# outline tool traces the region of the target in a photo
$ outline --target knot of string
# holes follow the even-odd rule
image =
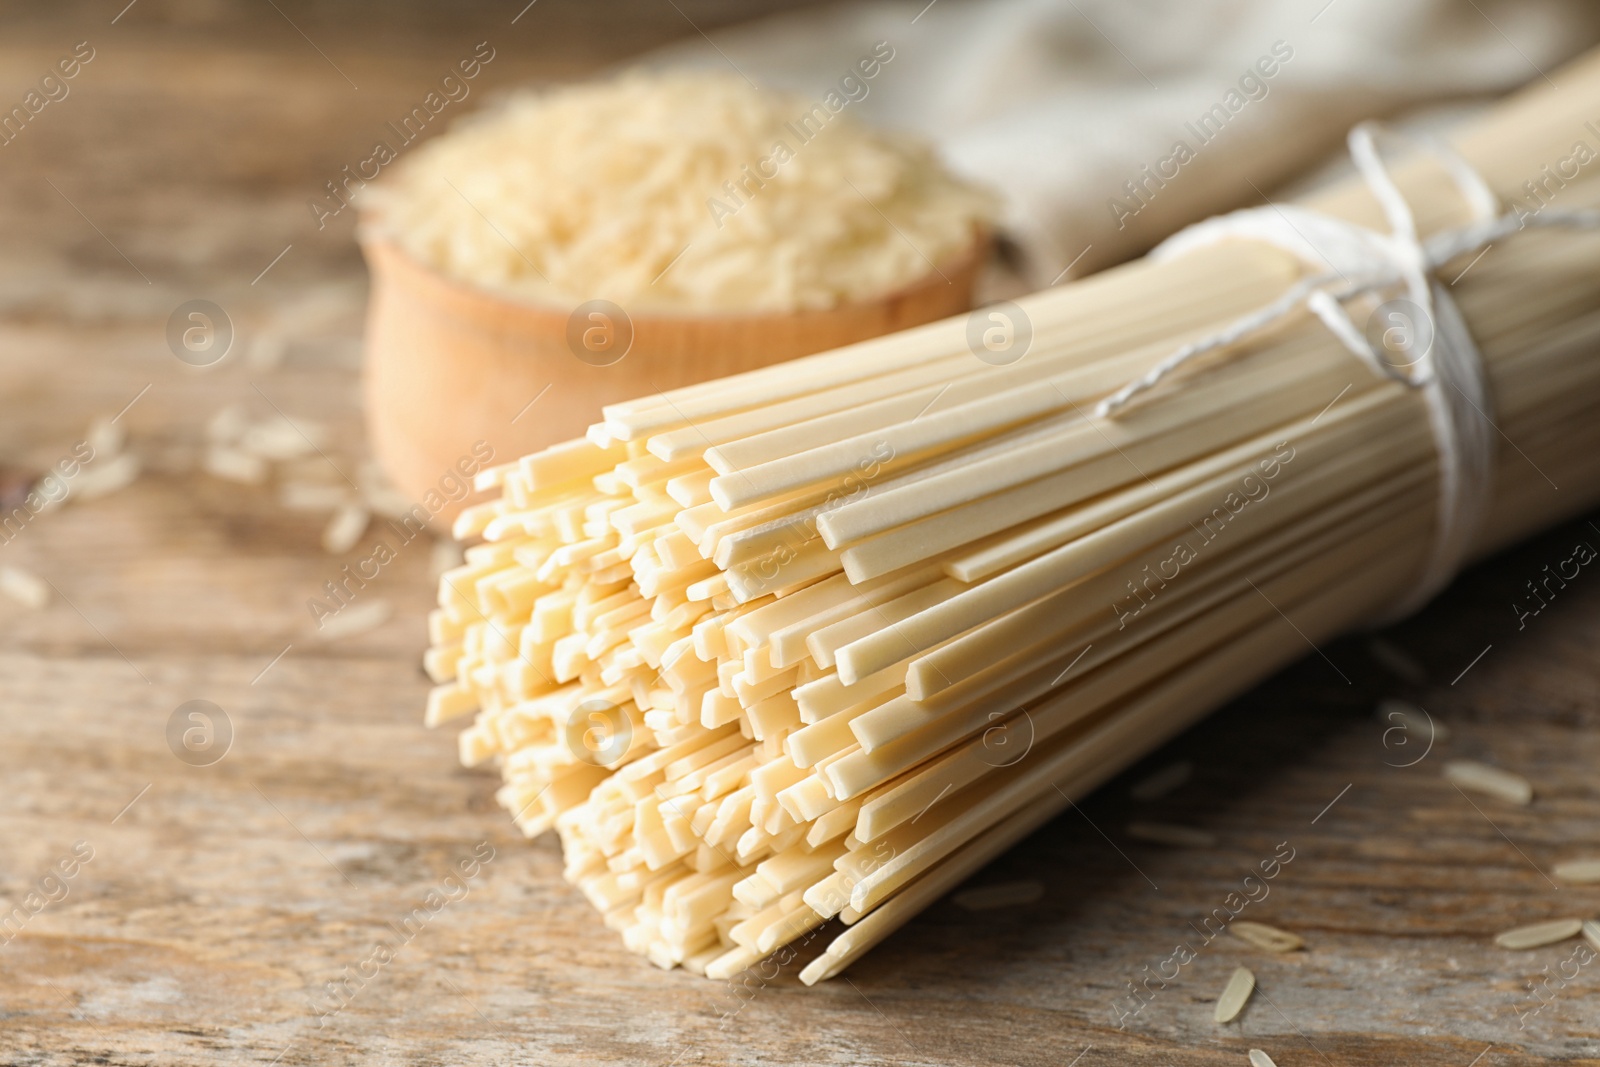
[[[1174,235],[1150,254],[1165,260],[1226,240],[1257,240],[1285,250],[1318,272],[1296,282],[1281,297],[1210,335],[1187,344],[1096,405],[1096,417],[1111,417],[1189,362],[1215,350],[1228,348],[1306,307],[1357,358],[1375,373],[1417,389],[1424,401],[1438,459],[1437,513],[1430,555],[1415,584],[1385,616],[1399,619],[1424,605],[1453,578],[1469,552],[1490,499],[1496,449],[1492,407],[1480,353],[1454,300],[1433,275],[1442,264],[1528,226],[1600,228],[1600,210],[1559,211],[1547,207],[1535,214],[1501,213],[1499,202],[1476,169],[1439,139],[1417,136],[1404,138],[1438,160],[1470,207],[1470,222],[1421,239],[1410,207],[1389,172],[1379,148],[1379,139],[1400,140],[1400,136],[1372,122],[1354,127],[1347,138],[1353,164],[1383,210],[1390,230],[1386,233],[1290,204],[1247,209],[1205,220]],[[1410,303],[1381,323],[1406,341],[1378,353],[1345,307],[1349,300],[1402,290]]]

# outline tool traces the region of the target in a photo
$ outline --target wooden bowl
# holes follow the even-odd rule
[[[369,229],[361,240],[372,278],[366,336],[364,385],[369,437],[376,457],[400,491],[428,506],[435,528],[446,528],[464,502],[456,491],[467,468],[499,464],[578,435],[599,418],[601,406],[775,363],[969,311],[976,274],[988,252],[988,236],[976,233],[970,250],[913,284],[870,301],[799,313],[677,316],[654,313],[620,317],[612,310],[538,306],[444,277]]]

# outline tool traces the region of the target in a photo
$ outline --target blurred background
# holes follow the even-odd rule
[[[0,1063],[708,1062],[1239,1063],[1243,1047],[1205,1022],[1227,948],[1134,1033],[1115,1029],[1106,1007],[1253,863],[1286,839],[1302,850],[1284,889],[1331,952],[1302,964],[1306,979],[1251,1025],[1299,1045],[1303,1061],[1440,1064],[1515,1063],[1595,1054],[1580,997],[1516,1026],[1523,981],[1496,974],[1474,946],[1503,925],[1505,898],[1550,890],[1520,854],[1593,832],[1593,804],[1560,807],[1537,826],[1494,823],[1400,767],[1370,709],[1382,695],[1408,695],[1452,722],[1461,749],[1565,758],[1552,787],[1592,762],[1600,591],[1576,588],[1524,635],[1505,604],[1588,527],[1578,522],[1473,571],[1429,611],[1381,638],[1355,637],[1327,650],[1341,677],[1313,657],[1212,719],[999,862],[991,876],[1040,879],[1050,892],[1033,907],[982,916],[941,904],[838,983],[805,992],[788,974],[748,997],[626,956],[562,880],[556,843],[524,844],[493,805],[494,775],[458,769],[452,736],[422,730],[424,621],[449,544],[429,537],[399,553],[362,595],[360,621],[330,638],[307,606],[370,551],[372,534],[332,537],[327,513],[287,506],[275,490],[290,468],[315,481],[386,490],[366,447],[360,380],[367,283],[352,209],[328,215],[327,190],[461,58],[486,45],[494,58],[423,136],[514,89],[581,79],[628,62],[730,67],[761,82],[819,96],[875,40],[893,40],[897,58],[859,105],[863,119],[932,139],[952,169],[1001,193],[1000,246],[978,286],[983,301],[1059,283],[1134,256],[1188,221],[1276,196],[1328,164],[1353,120],[1383,114],[1438,129],[1600,41],[1600,8],[1549,0],[889,3],[842,6],[713,0],[302,3],[295,0],[85,0],[0,7],[0,491],[9,513],[85,441],[102,456],[62,501],[7,529],[1,549],[0,894],[17,906],[72,854],[80,867],[0,943]],[[309,1005],[483,841],[494,855],[485,875],[331,1022]],[[1199,768],[1170,809],[1202,813],[1224,847],[1196,856],[1131,843],[1118,829],[1137,814],[1126,783],[1179,759]],[[1170,189],[1138,185],[1194,121],[1237,89],[1244,102]],[[170,323],[193,300],[221,309],[222,356],[198,363],[180,357]],[[256,428],[267,466],[207,470],[210,443]],[[1493,895],[1451,884],[1462,864],[1489,872]],[[195,700],[211,733],[185,744]],[[1390,837],[1401,812],[1417,834]]]

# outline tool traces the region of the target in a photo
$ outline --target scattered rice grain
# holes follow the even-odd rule
[[[86,468],[72,484],[72,494],[83,500],[89,500],[108,495],[126,487],[136,479],[141,469],[140,459],[132,454],[125,453],[115,456],[103,464],[96,462]]]
[[[1582,938],[1593,948],[1600,950],[1600,924],[1593,920],[1584,920],[1581,927]]]
[[[954,903],[965,910],[975,912],[1022,906],[1039,900],[1044,894],[1044,885],[1035,879],[976,887],[956,893],[952,898]]]
[[[285,461],[303,457],[316,451],[323,433],[316,426],[303,420],[293,420],[280,416],[247,427],[239,440],[239,447],[244,451],[270,461]]]
[[[120,425],[101,415],[93,421],[89,427],[85,439],[91,448],[96,460],[110,459],[121,452],[126,440],[125,429]]]
[[[1551,872],[1558,878],[1564,881],[1577,884],[1587,884],[1600,882],[1600,859],[1585,859],[1558,863]]]
[[[1216,845],[1216,836],[1206,831],[1181,825],[1157,822],[1141,821],[1128,824],[1127,830],[1130,836],[1143,841],[1187,848],[1210,848]]]
[[[344,608],[337,614],[323,622],[316,634],[319,640],[329,642],[373,630],[387,621],[392,615],[390,605],[385,600],[374,600]]]
[[[367,530],[371,516],[362,504],[346,502],[331,518],[322,535],[322,547],[330,554],[339,555],[352,549]]]
[[[1236,968],[1215,1004],[1214,1019],[1218,1024],[1224,1024],[1236,1018],[1244,1008],[1255,987],[1255,977],[1247,967]]]
[[[1368,643],[1368,650],[1371,656],[1383,666],[1404,680],[1419,685],[1427,683],[1427,673],[1420,663],[1408,653],[1389,641],[1376,637]]]
[[[1304,943],[1302,938],[1295,934],[1266,924],[1247,920],[1237,920],[1227,927],[1231,933],[1250,944],[1269,952],[1282,953],[1294,951],[1303,947]]]
[[[1528,805],[1534,796],[1532,786],[1525,778],[1508,771],[1475,761],[1467,760],[1454,760],[1445,764],[1444,775],[1447,780],[1463,789],[1469,789],[1519,805]]]
[[[244,484],[259,485],[265,482],[268,472],[267,464],[261,457],[226,446],[215,446],[207,449],[202,464],[202,469],[213,476]]]
[[[1517,950],[1537,948],[1570,938],[1580,933],[1583,927],[1583,921],[1575,918],[1551,920],[1524,926],[1503,932],[1495,937],[1495,943],[1503,948]]]
[[[372,512],[389,519],[400,520],[409,516],[416,505],[403,493],[397,489],[385,486],[364,486],[362,492],[363,499]]]
[[[32,609],[41,609],[48,605],[51,598],[51,589],[46,581],[32,572],[22,567],[14,565],[0,565],[0,591],[14,601]]]
[[[1157,800],[1168,795],[1189,781],[1195,768],[1191,761],[1179,761],[1153,773],[1134,785],[1130,791],[1130,796],[1136,800],[1146,802]]]
[[[1387,727],[1402,726],[1407,733],[1419,737],[1430,737],[1436,741],[1442,741],[1449,737],[1449,730],[1443,723],[1412,703],[1394,698],[1386,698],[1377,704],[1376,713],[1380,721]]]
[[[1251,1067],[1277,1067],[1274,1060],[1264,1051],[1259,1049],[1251,1049],[1248,1054]]]
[[[247,414],[241,405],[231,404],[217,411],[208,421],[206,428],[206,436],[209,441],[219,444],[232,444],[237,442],[249,425]]]

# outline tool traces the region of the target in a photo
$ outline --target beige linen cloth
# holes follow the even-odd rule
[[[1277,185],[1338,148],[1349,125],[1437,101],[1499,93],[1555,73],[1560,63],[1600,40],[1600,2],[1579,0],[936,0],[887,1],[794,12],[688,40],[649,57],[651,65],[731,66],[755,82],[796,90],[820,100],[882,41],[895,53],[847,106],[864,120],[931,138],[953,169],[998,191],[1004,199],[1003,234],[1027,283],[1038,287],[1137,255],[1184,224],[1233,207],[1262,203]]]

